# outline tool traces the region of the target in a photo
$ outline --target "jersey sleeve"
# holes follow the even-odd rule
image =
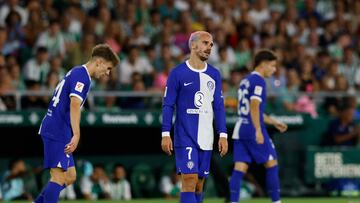
[[[227,137],[226,120],[226,116],[225,112],[224,101],[222,93],[222,83],[221,79],[220,74],[221,73],[217,72],[215,80],[216,84],[214,95],[213,108],[213,109],[215,116],[215,124],[217,132],[220,136],[221,137]]]
[[[265,83],[262,81],[256,78],[255,80],[255,78],[251,81],[250,82],[250,100],[255,99],[261,102],[263,101],[264,94],[265,88]]]
[[[78,98],[82,101],[85,99],[89,90],[89,87],[90,83],[88,77],[88,75],[79,70],[75,70],[77,71],[72,71],[70,79],[70,90],[69,97],[70,97],[74,96]]]
[[[172,119],[174,110],[174,106],[176,102],[179,88],[177,76],[175,70],[172,70],[170,74],[167,81],[167,85],[165,89],[163,104],[162,109],[162,136],[166,136],[170,135],[170,131],[172,126]]]

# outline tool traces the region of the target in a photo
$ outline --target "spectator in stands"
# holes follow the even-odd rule
[[[219,61],[213,65],[217,68],[218,68],[221,74],[222,79],[228,80],[230,79],[230,75],[231,71],[233,68],[232,64],[229,63],[228,60],[227,48],[225,47],[219,47],[218,51],[219,53]]]
[[[339,116],[329,124],[328,129],[324,138],[323,142],[325,145],[338,146],[356,146],[358,141],[360,137],[360,125],[354,123],[354,118],[353,120],[354,113],[354,109],[351,105],[347,104],[346,99],[340,107],[339,108],[339,112],[340,110]]]
[[[160,190],[163,196],[167,199],[172,199],[179,198],[181,186],[181,181],[180,177],[177,173],[175,167],[171,172],[170,174],[165,175],[161,177],[160,184]]]
[[[16,64],[12,66],[8,66],[8,71],[11,78],[13,87],[17,90],[20,91],[24,90],[25,88],[25,84],[22,77],[20,66],[17,64]]]
[[[11,53],[13,49],[11,43],[8,42],[8,33],[5,27],[0,27],[0,51],[2,55],[7,55]]]
[[[144,34],[144,28],[143,24],[139,23],[135,23],[137,24],[134,24],[132,29],[133,31],[133,32],[129,39],[129,45],[132,46],[136,46],[142,48],[143,48],[149,45],[150,44],[150,40],[148,36]]]
[[[24,78],[25,81],[30,80],[35,81],[43,85],[46,81],[46,77],[48,73],[50,68],[49,59],[48,49],[45,47],[38,47],[36,53],[36,57],[29,60],[25,65],[23,70]]]
[[[132,196],[131,195],[131,189],[130,184],[126,179],[126,174],[125,167],[121,164],[116,164],[115,166],[114,164],[112,178],[110,185],[111,189],[110,191],[111,199],[114,200],[131,200]]]
[[[12,79],[10,74],[9,73],[9,72],[5,66],[1,66],[0,69],[0,109],[4,111],[4,110],[8,110],[15,109],[16,106],[14,97],[10,95],[6,95],[7,93],[15,90],[15,88],[12,83]]]
[[[109,179],[106,174],[103,166],[99,164],[96,165],[94,165],[93,171],[91,175],[89,176],[84,176],[81,178],[80,185],[82,195],[85,200],[109,199],[110,199],[110,183]]]
[[[166,81],[167,83],[168,76],[170,72],[174,66],[174,62],[173,64],[172,60],[166,60],[168,61],[164,61],[164,63],[165,69],[163,71],[156,73],[155,78],[153,85],[154,89],[157,90],[164,91],[166,86]]]
[[[61,33],[60,26],[60,22],[57,20],[51,20],[48,29],[40,34],[38,38],[36,43],[36,47],[46,47],[49,53],[50,57],[59,56],[64,60],[66,52],[65,47],[65,42],[63,34]]]
[[[131,78],[133,77],[131,77],[134,72],[138,72],[142,75],[151,75],[154,73],[153,68],[147,58],[141,57],[139,48],[135,46],[131,46],[128,50],[128,56],[126,59],[122,60],[119,68],[118,75],[119,80],[120,84],[128,85],[132,83]]]
[[[125,98],[124,102],[121,102],[121,106],[122,108],[135,109],[144,109],[145,105],[145,102],[143,97],[136,96],[134,97]],[[143,78],[141,74],[137,72],[134,72],[131,77],[132,85],[131,83],[130,89],[131,91],[136,92],[144,92],[145,90],[145,86]]]
[[[351,89],[354,89],[355,87],[356,73],[359,68],[360,65],[358,56],[354,53],[353,48],[349,47],[346,47],[344,51],[344,56],[342,61],[340,62],[339,67],[339,73],[344,76],[345,76],[346,81],[348,81],[348,84]]]
[[[34,46],[39,35],[46,30],[46,25],[45,21],[42,17],[40,12],[36,10],[31,10],[29,13],[29,19],[28,23],[24,26],[24,32],[26,44],[30,47],[32,47]]]
[[[288,111],[293,112],[295,111],[295,106],[297,98],[299,91],[299,87],[300,83],[297,71],[294,69],[289,69],[286,74],[286,87],[281,88],[279,92],[280,95],[275,98],[278,98],[280,104],[280,108],[284,108]]]
[[[21,17],[21,25],[25,25],[27,23],[28,19],[28,11],[21,6],[19,4],[19,0],[8,0],[6,4],[2,5],[0,11],[0,26],[4,26],[6,22],[5,21],[7,17],[11,11],[16,11]]]
[[[62,63],[62,59],[58,56],[56,57],[52,57],[50,60],[50,65],[49,72],[55,72],[57,74],[58,78],[58,80],[59,80],[63,79],[66,73],[63,67]]]
[[[28,172],[26,168],[25,163],[22,159],[15,158],[10,161],[8,171],[5,172],[1,180],[1,187],[3,198],[4,201],[15,200],[23,200],[32,201],[32,196],[25,189],[24,185],[24,181],[22,178],[28,174]]]
[[[30,95],[24,96],[21,100],[21,108],[24,109],[28,109],[37,110],[46,109],[48,105],[47,101],[44,98],[44,97],[31,94]],[[39,92],[41,89],[41,85],[39,82],[32,80],[28,80],[24,83],[26,84],[27,91],[31,91],[34,93]]]
[[[84,63],[90,58],[92,50],[96,43],[96,39],[94,33],[88,32],[90,33],[83,33],[80,43],[71,50],[68,50],[68,56],[65,60],[69,69],[75,66],[75,65]],[[85,21],[84,26],[86,26],[86,22]]]

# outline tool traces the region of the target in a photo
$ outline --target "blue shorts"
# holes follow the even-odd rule
[[[251,139],[251,140],[244,139],[234,140],[234,158],[234,162],[240,162],[251,163],[254,161],[258,164],[262,164],[267,162],[268,161],[273,160],[277,160],[277,153],[276,155],[275,147],[270,138],[265,138],[264,140],[264,144],[258,144],[257,145],[256,140]]]
[[[74,162],[73,155],[71,154],[65,154],[64,150],[67,143],[64,143],[50,139],[41,136],[43,141],[44,147],[44,168],[48,169],[53,168],[60,168],[67,172],[68,167],[72,167],[74,166]]]
[[[212,151],[213,150],[202,150],[195,147],[175,147],[175,155],[177,171],[178,174],[198,174],[199,179],[200,178],[207,178],[209,174]]]

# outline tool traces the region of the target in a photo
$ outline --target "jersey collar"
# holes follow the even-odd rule
[[[260,73],[256,71],[254,71],[250,74],[255,74],[261,76],[262,77]]]
[[[189,63],[189,60],[186,60],[186,64],[189,69],[195,72],[205,72],[207,69],[208,65],[205,61],[205,67],[202,69],[201,70],[193,68]]]
[[[88,75],[90,81],[91,81],[91,77],[85,64],[81,65],[84,67]]]

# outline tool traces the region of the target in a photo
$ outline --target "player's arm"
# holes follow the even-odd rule
[[[220,74],[217,74],[216,81],[216,85],[214,94],[213,109],[215,116],[215,121],[217,133],[220,135],[218,146],[219,150],[221,156],[223,156],[227,153],[228,149],[228,143],[227,139],[228,135],[227,136],[226,119],[224,101],[222,93],[222,83]]]
[[[163,102],[162,111],[162,139],[161,146],[163,151],[169,155],[171,155],[171,151],[173,150],[172,141],[170,135],[170,130],[171,132],[173,114],[174,110],[174,106],[176,102],[178,93],[177,93],[179,88],[178,83],[178,82],[175,71],[171,71],[167,81],[167,85],[165,89]]]
[[[260,121],[260,107],[261,99],[258,99],[258,97],[253,97],[251,98],[250,99],[250,113],[252,122],[254,127],[256,131],[256,140],[258,144],[263,144],[264,142],[264,137],[262,133]]]
[[[276,128],[282,133],[286,131],[288,127],[285,123],[279,121],[273,118],[272,117],[265,114],[263,114],[265,124],[272,125]]]
[[[65,152],[65,153],[69,154],[73,152],[77,147],[78,143],[80,139],[80,125],[81,109],[81,105],[82,101],[79,97],[75,96],[71,96],[70,99],[70,121],[73,134],[73,136],[70,143],[66,145]]]

